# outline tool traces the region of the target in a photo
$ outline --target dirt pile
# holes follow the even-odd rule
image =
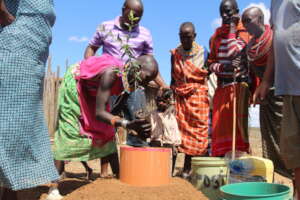
[[[113,179],[109,179],[103,180],[104,179],[99,179],[90,184],[84,186],[66,196],[63,200],[203,200],[207,199],[189,183],[179,178],[174,178],[170,185],[159,187],[148,188],[138,187],[134,187],[124,184],[117,180]]]

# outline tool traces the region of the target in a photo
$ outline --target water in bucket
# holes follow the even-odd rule
[[[259,182],[250,182],[246,183],[243,183],[231,184],[224,186],[221,187],[220,191],[222,200],[292,200],[292,196],[289,187],[284,185]]]

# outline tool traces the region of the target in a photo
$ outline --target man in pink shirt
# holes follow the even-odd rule
[[[122,15],[112,20],[103,22],[98,28],[85,51],[84,55],[85,59],[95,55],[98,49],[102,47],[102,53],[108,54],[120,60],[125,64],[129,59],[128,55],[124,54],[126,52],[122,48],[123,45],[128,44],[131,48],[133,57],[137,58],[144,55],[153,55],[153,42],[151,34],[149,30],[139,24],[140,21],[143,15],[144,8],[141,0],[125,0],[122,9]],[[144,106],[145,106],[145,95],[143,90],[137,90],[130,93],[127,102],[127,108],[124,114],[127,120],[134,120],[134,112]],[[129,135],[127,139],[127,144],[134,146],[144,146],[145,144],[139,139],[134,136]],[[168,88],[161,76],[159,72],[155,80],[155,81],[160,88]],[[101,174],[104,176],[107,174],[108,160],[104,157],[102,166],[103,170]],[[129,16],[131,11],[133,11],[134,15],[137,19],[133,25],[129,18]],[[127,24],[131,24],[132,29],[131,31]],[[128,41],[128,35],[130,36]]]
[[[103,22],[98,28],[85,51],[84,55],[85,59],[91,56],[94,56],[100,47],[102,47],[102,51],[117,58],[121,60],[125,63],[128,59],[128,55],[123,56],[124,52],[122,48],[124,44],[128,44],[132,50],[133,57],[137,58],[143,55],[153,55],[153,43],[151,34],[149,30],[139,24],[143,14],[144,9],[143,4],[141,0],[125,0],[122,10],[122,16],[119,16],[114,19],[110,21]],[[134,17],[139,18],[135,22],[131,31],[129,31],[129,27],[125,24],[130,24],[129,15],[132,10],[134,13]],[[165,83],[160,74],[159,73],[155,81],[159,86],[164,88],[168,87]],[[127,43],[126,38],[129,33],[130,37]]]

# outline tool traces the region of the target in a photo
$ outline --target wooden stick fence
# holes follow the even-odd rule
[[[51,57],[49,57],[48,62],[46,74],[44,80],[44,91],[43,96],[44,112],[46,120],[46,124],[47,124],[50,136],[53,136],[56,129],[58,112],[57,108],[58,98],[58,92],[61,79],[59,76],[60,71],[60,67],[58,67],[56,72],[53,72],[52,69]]]

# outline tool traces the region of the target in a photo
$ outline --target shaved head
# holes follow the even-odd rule
[[[153,79],[157,76],[158,72],[158,64],[156,60],[153,56],[149,55],[144,55],[142,56],[141,56],[136,60],[140,63],[141,67],[141,71],[145,72],[148,77]]]
[[[263,12],[260,8],[256,7],[252,7],[245,10],[242,16],[242,22],[248,33],[257,38],[261,36],[265,30],[264,20],[264,16]]]
[[[120,19],[120,24],[123,29],[127,30],[129,29],[128,24],[129,24],[133,27],[131,28],[138,26],[139,23],[143,15],[144,7],[143,9],[143,4],[141,0],[126,0],[123,5],[122,11],[122,15]],[[129,16],[132,10],[135,19],[137,20],[131,21],[129,17]]]
[[[138,10],[136,9],[143,11],[143,4],[141,0],[125,0],[124,4],[123,5],[123,9],[127,9],[126,8],[133,10]]]
[[[236,16],[234,19],[234,16],[238,15],[239,11],[238,5],[236,1],[237,0],[222,0],[220,5],[219,12],[220,10],[220,15],[222,19],[222,24],[229,24],[233,22],[237,23],[236,20]]]
[[[230,3],[233,7],[234,9],[239,10],[238,5],[236,1],[237,0],[222,0],[221,4],[220,5],[220,11],[222,7],[226,4]]]
[[[259,18],[259,22],[263,24],[264,24],[264,14],[262,10],[260,8],[256,7],[251,7],[247,9],[246,9],[243,14],[243,17],[242,18],[250,17],[252,16],[257,17]]]
[[[137,68],[132,66],[129,70],[127,76],[129,84],[132,86],[136,83],[138,83],[138,85],[145,86],[147,86],[149,82],[153,80],[157,77],[158,73],[158,64],[154,57],[150,55],[144,55],[139,57],[136,59],[136,63],[141,67]]]
[[[180,27],[180,31],[181,33],[187,31],[192,31],[190,32],[195,33],[195,27],[193,23],[191,22],[186,22],[182,23]]]
[[[188,51],[192,49],[193,45],[193,43],[196,37],[195,26],[190,22],[185,22],[181,24],[180,29],[179,35],[180,39],[180,41],[184,50]]]

